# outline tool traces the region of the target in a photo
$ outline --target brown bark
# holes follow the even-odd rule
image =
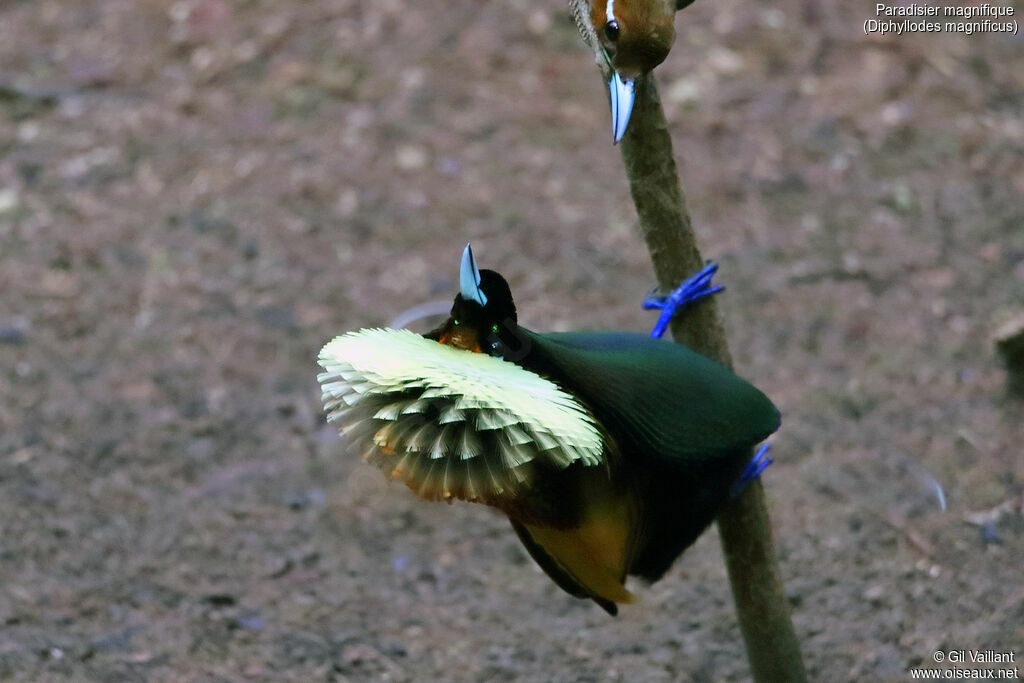
[[[806,681],[806,674],[774,554],[770,522],[762,483],[758,479],[720,513],[717,523],[738,616],[754,680],[769,682]],[[671,141],[653,74],[638,80],[633,116],[621,145],[629,185],[660,289],[667,293],[704,266],[686,206],[672,151]],[[717,304],[713,297],[685,310],[672,321],[670,328],[676,341],[732,368],[732,361]]]

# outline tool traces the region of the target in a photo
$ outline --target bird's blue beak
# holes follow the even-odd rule
[[[617,144],[625,134],[630,119],[635,97],[635,79],[631,78],[623,80],[618,72],[613,71],[609,84],[611,109],[613,124],[613,143]]]
[[[470,244],[467,243],[463,253],[460,268],[460,291],[462,298],[468,301],[474,301],[483,306],[487,304],[487,297],[479,288],[481,280],[480,272],[476,266],[471,249]]]

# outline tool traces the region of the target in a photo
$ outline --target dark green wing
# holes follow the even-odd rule
[[[632,333],[557,333],[541,335],[523,330],[531,347],[528,369],[544,374],[585,400],[596,416],[621,442],[622,449],[668,459],[685,461],[750,447],[760,442],[778,428],[780,419],[777,409],[763,393],[725,367],[680,345]]]
[[[638,494],[640,513],[629,573],[653,581],[660,579],[677,557],[701,534],[728,499],[730,488],[751,456],[751,448],[778,428],[780,420],[777,408],[759,390],[724,367],[680,345],[635,334],[603,333],[572,333],[540,335],[522,329],[527,344],[522,364],[559,384],[585,401],[604,429],[614,437],[623,457],[621,473]]]

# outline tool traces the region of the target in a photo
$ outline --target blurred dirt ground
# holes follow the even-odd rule
[[[320,346],[338,332],[385,323],[413,303],[454,296],[459,250],[471,238],[480,262],[509,276],[525,324],[535,329],[648,329],[654,320],[638,304],[653,282],[611,132],[603,87],[561,1],[228,0],[11,0],[0,8],[0,678],[27,680],[744,680],[747,670],[715,533],[708,534],[617,620],[562,593],[529,561],[503,518],[480,506],[423,504],[345,451],[320,414],[315,359]],[[782,568],[810,673],[814,680],[903,680],[938,649],[988,649],[1024,655],[1024,408],[1006,399],[991,332],[1024,301],[1024,41],[1008,35],[864,37],[874,2],[704,0],[679,15],[677,45],[658,73],[690,204],[706,256],[721,262],[722,301],[738,369],[775,399],[785,418],[766,477]],[[928,477],[944,485],[949,510],[940,511]]]

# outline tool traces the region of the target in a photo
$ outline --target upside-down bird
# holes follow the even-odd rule
[[[323,398],[329,421],[338,424],[367,460],[426,500],[463,500],[486,504],[504,512],[530,555],[559,587],[576,597],[592,599],[611,614],[634,598],[625,585],[627,574],[655,582],[714,519],[750,459],[751,449],[779,427],[779,412],[765,395],[728,369],[680,345],[633,333],[536,333],[520,325],[508,283],[498,272],[477,269],[468,244],[461,260],[460,287],[447,321],[422,337],[408,330],[366,329],[336,337],[319,353]]]
[[[586,8],[582,0],[573,0],[571,4],[581,31],[585,39],[600,56],[606,67],[613,123],[613,142],[619,142],[625,133],[633,108],[636,80],[651,71],[665,60],[675,40],[674,13],[692,4],[693,0],[586,0]]]

